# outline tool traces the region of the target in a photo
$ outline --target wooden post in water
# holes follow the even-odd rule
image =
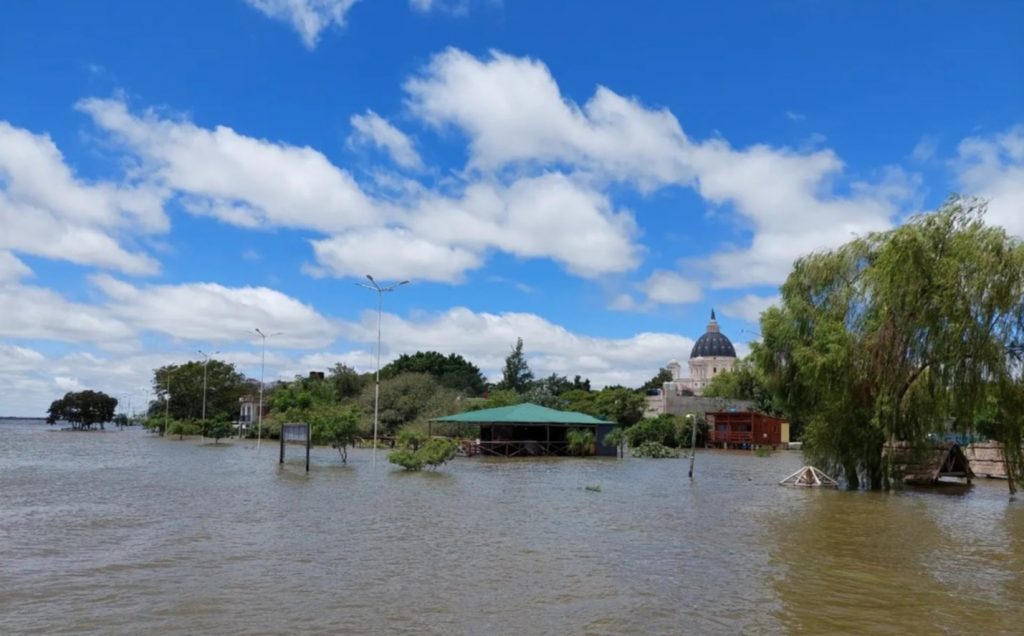
[[[307,423],[306,434],[306,464],[305,468],[307,473],[309,472],[310,460],[311,434],[310,426]]]
[[[285,438],[283,426],[282,427],[281,432],[279,436],[280,442],[280,447],[279,464],[283,464],[285,455]]]
[[[690,421],[691,427],[691,458],[688,477],[692,480],[693,478],[694,465],[695,457],[696,433],[696,424],[695,417],[691,414],[687,414],[686,418]]]

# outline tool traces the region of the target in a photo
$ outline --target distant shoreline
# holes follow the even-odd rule
[[[9,416],[0,416],[0,421],[8,420],[31,421],[46,421],[46,417],[31,417]]]

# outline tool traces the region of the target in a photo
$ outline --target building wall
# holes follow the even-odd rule
[[[663,390],[661,395],[646,397],[645,417],[655,417],[663,413],[669,413],[675,415],[695,414],[703,417],[707,412],[724,411],[745,411],[753,409],[755,403],[751,400],[740,400],[734,399],[676,395]]]
[[[707,386],[712,378],[725,371],[732,370],[736,362],[736,357],[722,357],[715,356],[711,357],[704,357],[690,358],[689,363],[690,388],[696,395],[700,395]]]

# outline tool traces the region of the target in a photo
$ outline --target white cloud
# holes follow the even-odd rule
[[[0,286],[0,307],[16,308],[12,311],[0,311],[0,337],[31,339],[44,339],[67,342],[95,342],[105,346],[123,345],[134,340],[134,331],[124,322],[111,316],[103,308],[68,301],[52,290],[39,287],[13,284]]]
[[[8,250],[81,264],[110,268],[133,274],[148,274],[159,270],[159,265],[148,255],[127,250],[121,245],[119,237],[122,232],[152,233],[165,231],[169,225],[162,209],[162,192],[151,186],[120,185],[108,182],[88,183],[76,177],[65,163],[63,156],[51,139],[0,121],[0,228],[0,250]]]
[[[805,115],[801,113],[793,111],[786,111],[785,116],[791,121],[802,121],[806,119]]]
[[[384,347],[389,359],[399,353],[426,350],[459,353],[474,362],[492,379],[498,378],[505,357],[518,337],[522,337],[531,369],[539,376],[556,373],[589,377],[597,386],[616,384],[638,386],[655,374],[668,358],[685,356],[693,346],[693,339],[666,333],[640,333],[628,338],[613,339],[579,335],[532,313],[484,313],[458,307],[439,314],[425,316],[418,320],[407,320],[391,314],[383,314]],[[342,333],[349,339],[370,344],[376,340],[376,312],[366,312],[359,322],[347,323]]]
[[[674,184],[694,187],[707,201],[739,216],[743,227],[752,233],[749,245],[728,247],[702,261],[712,273],[715,287],[735,287],[783,281],[795,258],[816,249],[835,247],[859,233],[888,228],[916,189],[916,176],[893,169],[886,172],[879,183],[844,183],[842,162],[832,150],[803,151],[759,145],[737,150],[724,140],[715,138],[700,142],[689,139],[673,114],[665,109],[652,109],[600,85],[582,107],[564,97],[548,69],[540,61],[493,52],[484,60],[453,48],[435,56],[420,75],[405,82],[410,110],[428,124],[441,128],[453,126],[469,137],[470,167],[484,171],[499,171],[512,165],[517,169],[567,167],[588,177],[634,183],[641,191]]]
[[[763,296],[752,294],[748,294],[726,304],[721,307],[721,312],[728,316],[742,319],[755,324],[759,323],[761,314],[770,307],[777,305],[780,301],[780,295],[775,295]]]
[[[181,193],[187,208],[194,213],[213,216],[226,222],[247,227],[273,226],[314,229],[327,232],[368,224],[379,219],[379,212],[373,200],[366,195],[349,173],[335,166],[321,153],[309,147],[299,147],[246,136],[224,126],[206,129],[187,122],[161,118],[151,111],[134,116],[123,101],[109,99],[86,99],[78,103],[78,108],[89,114],[100,127],[113,135],[142,161],[150,177],[165,187]]]
[[[32,275],[30,268],[8,251],[0,251],[0,284],[17,281],[22,278],[27,277]]]
[[[398,165],[408,169],[419,170],[423,168],[423,162],[416,150],[411,139],[385,119],[370,109],[363,115],[356,114],[351,117],[350,122],[355,130],[349,140],[352,145],[370,144],[386,151]]]
[[[1024,125],[1018,125],[1004,132],[984,137],[971,137],[964,140],[958,145],[958,155],[954,163],[961,186],[969,194],[981,196],[989,201],[987,221],[1003,226],[1008,232],[1019,237],[1024,237]]]
[[[316,45],[322,31],[332,25],[341,26],[345,25],[345,15],[358,0],[246,0],[247,4],[258,10],[268,17],[289,23],[297,31],[306,47],[312,50]]]
[[[702,298],[702,291],[700,285],[673,272],[660,270],[655,272],[643,283],[642,287],[649,301],[660,304],[683,304],[697,301]]]
[[[496,51],[483,60],[453,48],[434,56],[421,75],[405,83],[410,111],[436,127],[455,125],[469,136],[472,166],[490,171],[517,162],[552,164],[566,162],[618,179],[636,181],[646,189],[661,184],[687,181],[693,175],[678,152],[687,141],[675,117],[666,110],[649,110],[636,100],[623,97],[603,87],[598,87],[593,97],[581,107],[564,98],[546,66],[537,60],[513,57]]]
[[[279,336],[268,342],[268,346],[285,346],[303,348],[323,346],[334,341],[337,327],[311,307],[278,291],[264,287],[248,287],[230,288],[214,283],[196,283],[176,285],[153,285],[138,287],[108,276],[95,276],[92,281],[107,295],[107,312],[138,329],[166,334],[174,338],[212,342],[234,342],[251,338],[255,327],[267,332],[283,332]]]
[[[322,240],[312,241],[318,263],[332,275],[360,277],[369,272],[383,279],[397,279],[414,278],[419,281],[460,282],[467,270],[475,269],[482,264],[482,258],[478,254],[463,248],[454,247],[415,236],[407,230],[383,228],[365,231],[356,231]]]

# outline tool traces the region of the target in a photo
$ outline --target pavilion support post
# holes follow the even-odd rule
[[[552,454],[551,448],[550,435],[550,425],[545,426],[546,432],[546,441],[545,446],[547,454]]]

